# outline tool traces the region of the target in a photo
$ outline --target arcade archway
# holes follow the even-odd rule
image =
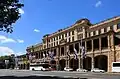
[[[91,69],[91,65],[92,61],[91,63],[92,58],[91,57],[87,57],[83,59],[83,69],[85,69],[90,71]]]
[[[55,60],[51,60],[50,62],[51,68],[52,68],[56,69],[56,61]]]
[[[61,69],[62,70],[64,70],[65,66],[65,59],[61,59],[59,62]]]
[[[26,65],[26,69],[28,69],[28,71],[30,67],[30,63],[27,63]]]
[[[97,68],[102,69],[106,71],[107,71],[107,65],[108,61],[107,63],[108,59],[107,56],[103,55],[98,55],[100,56],[96,56],[94,60],[95,64],[95,66],[93,67]]]
[[[70,67],[75,71],[77,68],[78,70],[78,64],[79,66],[78,61],[78,59],[76,59],[72,58],[70,61]]]

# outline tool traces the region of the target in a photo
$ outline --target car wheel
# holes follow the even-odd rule
[[[103,73],[101,70],[100,73]]]
[[[32,68],[32,72],[33,71],[36,69]]]

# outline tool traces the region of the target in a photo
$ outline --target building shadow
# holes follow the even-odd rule
[[[22,77],[10,76],[3,76],[1,77],[0,78],[1,79],[88,79],[86,78],[69,78],[57,77],[44,76],[28,76]]]

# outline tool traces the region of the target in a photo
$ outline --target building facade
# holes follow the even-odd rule
[[[120,30],[120,16],[117,16],[95,24],[89,23],[91,22],[87,19],[83,19],[79,20],[74,24],[72,26],[62,29],[61,29],[56,32],[51,34],[47,34],[44,36],[43,37],[43,42],[39,44],[27,47],[26,51],[29,56],[30,54],[35,57],[31,59],[28,59],[32,62],[43,62],[43,60],[48,61],[50,61],[50,57],[47,56],[47,55],[49,51],[54,52],[54,60],[56,65],[60,65],[62,71],[64,68],[65,67],[69,67],[74,69],[75,70],[79,68],[83,68],[89,70],[90,70],[93,68],[98,68],[108,71],[106,72],[111,72],[112,68],[112,62],[120,61],[120,34],[119,36]],[[85,48],[85,56],[83,59],[82,49],[81,51],[81,46]],[[77,51],[77,59],[73,58],[75,57],[74,51],[75,53],[74,49],[78,50]],[[42,55],[45,54],[45,57]]]
[[[16,58],[17,62],[16,60],[15,64],[16,65],[15,68],[24,69],[29,69],[29,62],[26,57],[26,54],[18,56]]]

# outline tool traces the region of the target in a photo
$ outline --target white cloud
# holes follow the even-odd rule
[[[34,32],[40,32],[40,30],[36,29],[34,29]]]
[[[15,43],[16,41],[14,39],[5,37],[6,36],[0,35],[0,43]]]
[[[14,52],[11,48],[7,47],[0,46],[0,56],[9,55],[14,54]]]
[[[18,39],[17,38],[18,43],[24,43],[24,40]]]
[[[15,42],[20,43],[24,43],[24,40],[19,39],[15,40],[11,38],[5,37],[7,36],[0,35],[0,43],[3,43],[1,44],[6,43],[17,43]]]
[[[14,54],[17,56],[25,54],[25,52],[18,52],[16,53],[15,51],[8,47],[0,46],[0,56],[2,56]]]
[[[102,3],[103,2],[99,1],[95,4],[95,7],[99,7]]]
[[[19,11],[19,12],[21,15],[24,14],[24,10],[20,8]]]
[[[9,42],[14,43],[16,42],[16,41],[10,38],[8,38],[4,40],[1,40],[1,43],[11,43]]]
[[[2,40],[6,39],[6,37],[2,35],[0,35],[0,40]]]

